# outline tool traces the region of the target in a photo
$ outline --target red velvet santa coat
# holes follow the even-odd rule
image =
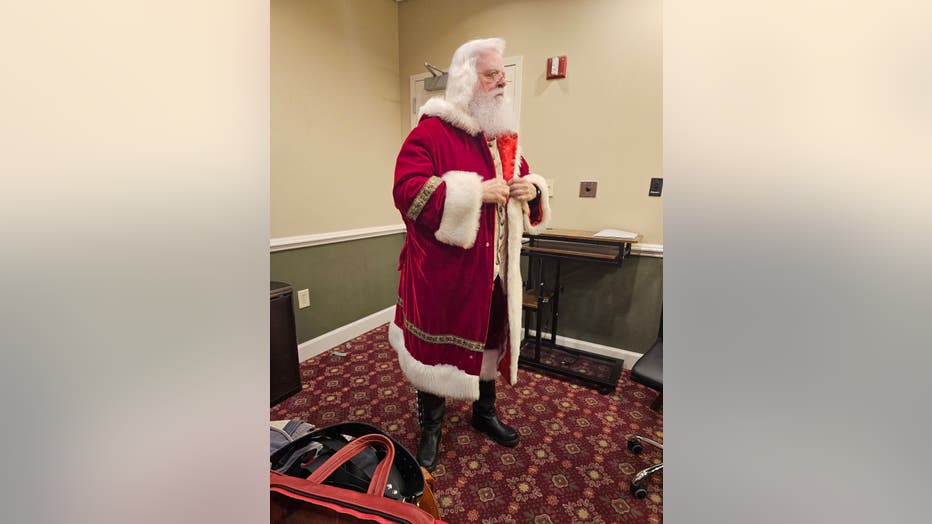
[[[417,389],[452,398],[477,399],[479,395],[479,376],[488,328],[494,276],[496,222],[496,205],[482,203],[481,182],[496,177],[493,152],[472,116],[442,99],[436,97],[423,106],[421,121],[404,142],[396,163],[393,193],[394,201],[403,218],[407,232],[399,263],[400,275],[395,321],[389,327],[389,341],[397,352],[403,373]],[[512,385],[516,383],[521,325],[522,282],[520,272],[520,250],[523,231],[538,233],[545,229],[550,217],[547,186],[543,178],[530,172],[517,147],[514,159],[502,159],[501,164],[514,166],[513,176],[523,176],[541,190],[541,197],[532,207],[511,198],[505,206],[508,228],[499,272],[507,298],[507,320],[499,368]]]

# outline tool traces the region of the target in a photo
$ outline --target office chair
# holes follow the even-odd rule
[[[662,394],[663,390],[662,377],[663,343],[662,318],[661,314],[660,327],[657,340],[653,346],[635,363],[630,372],[630,377],[634,381],[647,386],[659,392],[658,396],[650,407],[654,410],[662,408]],[[643,499],[648,495],[643,483],[648,476],[663,469],[663,462],[646,468],[636,473],[630,484],[630,489],[633,496],[639,499]],[[627,449],[637,455],[643,451],[642,443],[647,443],[663,451],[663,444],[639,435],[632,435],[627,441]]]

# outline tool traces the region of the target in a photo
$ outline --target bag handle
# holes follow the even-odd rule
[[[379,463],[375,469],[371,479],[367,493],[371,495],[383,496],[394,459],[394,446],[389,438],[380,434],[369,434],[355,438],[335,453],[307,478],[307,481],[317,484],[321,484],[344,463],[350,460],[370,446],[377,444],[387,449],[387,454]]]

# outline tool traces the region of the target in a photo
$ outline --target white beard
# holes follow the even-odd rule
[[[497,93],[503,93],[505,89],[500,89],[490,92],[482,92],[477,88],[469,105],[469,113],[474,118],[485,135],[490,137],[518,131],[515,125],[511,101],[507,96],[495,97]]]

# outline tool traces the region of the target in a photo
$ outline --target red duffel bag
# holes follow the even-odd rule
[[[306,479],[286,475],[270,470],[271,524],[338,524],[359,522],[393,524],[435,524],[443,523],[415,505],[384,497],[391,467],[394,457],[394,446],[389,438],[380,434],[369,434],[355,438],[334,454]],[[366,493],[324,484],[325,480],[344,463],[374,445],[386,448],[386,454],[376,467]]]

